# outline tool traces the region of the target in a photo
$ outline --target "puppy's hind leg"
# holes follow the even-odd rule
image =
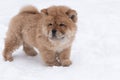
[[[29,45],[28,44],[24,42],[23,45],[23,49],[27,55],[32,56],[36,56],[37,54],[37,53],[34,49],[34,48]]]
[[[8,38],[5,39],[5,47],[3,52],[3,56],[5,61],[13,61],[13,59],[12,55],[13,51],[17,49],[17,47],[18,49],[21,44],[20,38],[19,40],[14,34],[11,36],[10,35],[6,37]]]

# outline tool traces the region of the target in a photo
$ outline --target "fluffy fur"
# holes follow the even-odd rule
[[[70,54],[72,43],[74,39],[77,27],[76,28],[77,15],[76,11],[64,6],[53,6],[46,9],[42,9],[40,13],[35,7],[31,6],[27,6],[23,8],[22,8],[20,12],[14,17],[12,19],[10,23],[9,28],[6,35],[5,43],[5,47],[3,52],[3,56],[6,62],[7,61],[13,61],[13,59],[12,55],[13,51],[20,47],[22,45],[23,45],[23,49],[27,55],[33,56],[37,55],[37,53],[34,49],[33,47],[37,48],[39,50],[44,61],[47,65],[52,66],[56,65],[57,66],[68,66],[71,64],[70,55]]]

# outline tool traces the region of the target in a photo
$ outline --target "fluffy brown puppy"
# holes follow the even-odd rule
[[[37,53],[34,49],[33,47],[37,48],[39,50],[44,61],[47,65],[52,66],[56,65],[57,66],[61,65],[62,66],[68,66],[71,64],[70,55],[70,54],[72,43],[74,39],[77,27],[76,28],[77,15],[76,11],[64,6],[53,6],[46,9],[41,10],[41,12],[38,11],[35,7],[31,6],[27,6],[23,8],[22,8],[20,12],[11,20],[7,34],[5,41],[5,47],[3,52],[3,56],[6,62],[7,61],[13,61],[13,59],[12,55],[13,51],[20,47],[22,45],[23,45],[23,49],[27,55],[33,56],[37,55]]]

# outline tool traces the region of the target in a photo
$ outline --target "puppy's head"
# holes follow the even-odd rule
[[[76,24],[75,24],[77,20],[77,15],[76,11],[64,6],[52,6],[52,7],[45,9],[41,10],[43,17],[42,21],[43,19],[42,29],[43,33],[48,39],[56,41],[57,39],[57,41],[60,40],[68,39],[73,36],[75,35],[76,29]]]

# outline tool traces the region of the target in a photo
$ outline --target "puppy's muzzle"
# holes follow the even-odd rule
[[[50,38],[53,40],[59,40],[64,39],[65,36],[63,36],[65,35],[55,29],[52,29],[50,33],[49,34]]]

